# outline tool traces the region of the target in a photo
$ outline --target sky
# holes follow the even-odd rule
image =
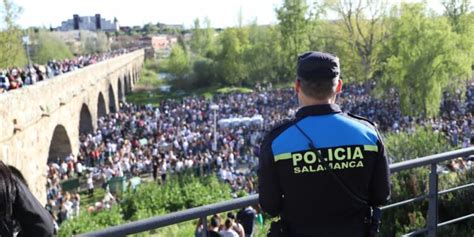
[[[243,23],[249,23],[257,18],[257,24],[272,24],[277,22],[274,9],[282,4],[283,0],[13,0],[14,3],[22,7],[23,11],[18,20],[21,27],[39,26],[54,27],[60,26],[62,21],[72,18],[73,13],[82,16],[92,16],[98,13],[104,18],[112,21],[116,16],[121,26],[127,26],[142,25],[149,23],[181,24],[188,28],[192,27],[194,19],[198,18],[203,19],[207,17],[210,19],[212,27],[225,27],[237,25],[238,19],[239,9],[242,9]],[[438,0],[427,0],[432,7],[439,10]],[[392,2],[397,2],[400,0],[388,0]]]

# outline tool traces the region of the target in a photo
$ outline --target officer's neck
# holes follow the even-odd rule
[[[309,106],[314,105],[333,104],[334,104],[336,100],[336,96],[333,96],[327,99],[325,99],[321,100],[310,97],[304,95],[300,95],[302,96],[299,96],[299,102],[301,107]]]

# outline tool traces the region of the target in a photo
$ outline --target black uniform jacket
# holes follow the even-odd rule
[[[382,141],[374,125],[363,118],[348,114],[342,113],[338,105],[334,104],[305,106],[296,113],[295,118],[284,122],[270,131],[266,136],[262,144],[260,155],[258,172],[259,184],[259,202],[264,211],[274,216],[280,215],[282,219],[287,225],[293,236],[356,236],[365,228],[364,219],[367,215],[368,205],[373,206],[378,206],[386,203],[390,195],[389,172],[387,159]],[[338,184],[325,167],[331,168],[348,189],[367,202],[367,206],[356,200]],[[310,149],[308,140],[296,126],[296,124],[308,135],[321,155],[326,161],[327,166],[318,161],[315,153]]]
[[[13,216],[9,219],[10,221],[0,219],[0,225],[4,226],[9,233],[5,234],[0,233],[0,236],[6,235],[7,236],[13,234],[13,228],[11,220],[13,220],[20,225],[21,230],[18,236],[21,237],[27,237],[31,236],[38,237],[49,237],[54,235],[54,226],[52,217],[49,213],[32,194],[26,185],[14,175],[13,178],[15,189],[13,208]]]

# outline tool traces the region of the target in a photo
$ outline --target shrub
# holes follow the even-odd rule
[[[453,150],[457,148],[450,145],[445,137],[439,133],[433,132],[431,128],[418,127],[411,133],[394,133],[388,134],[385,140],[385,145],[388,151],[388,155],[393,163]],[[428,207],[428,201],[426,200],[394,208],[384,211],[381,232],[381,236],[398,236],[426,226],[426,218]],[[396,173],[391,175],[392,191],[392,195],[391,202],[397,202],[428,193],[428,176],[430,172],[430,167],[422,167]],[[456,191],[439,197],[439,222],[462,216],[473,212],[474,193],[471,191]],[[474,182],[472,170],[465,172],[439,174],[439,190],[442,190],[472,182]],[[472,236],[472,229],[467,228],[472,222],[465,221],[446,226],[439,230],[445,233],[452,233],[456,232],[457,234],[451,236]],[[446,164],[438,164],[442,166]]]

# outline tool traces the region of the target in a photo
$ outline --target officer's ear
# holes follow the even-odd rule
[[[336,88],[336,94],[339,94],[342,90],[343,83],[341,79],[338,79],[337,85]]]
[[[296,94],[300,94],[299,93],[301,89],[301,81],[298,79],[296,79],[295,82],[295,90]]]

